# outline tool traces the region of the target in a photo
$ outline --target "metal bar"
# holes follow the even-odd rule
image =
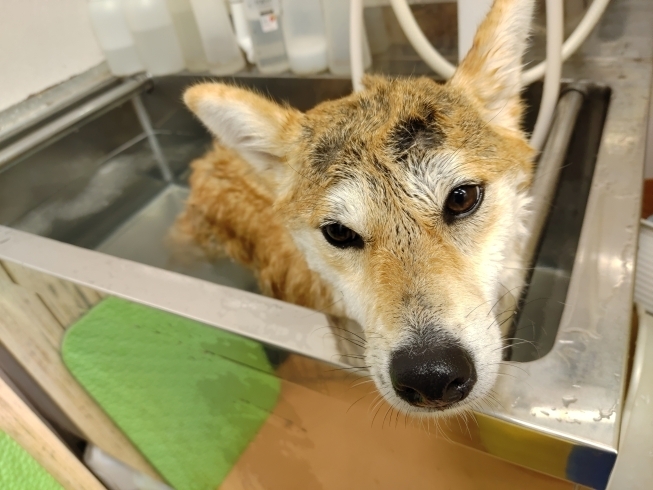
[[[530,232],[524,250],[524,256],[532,260],[535,255],[549,212],[550,204],[556,191],[562,167],[578,116],[585,97],[585,88],[581,85],[574,85],[567,88],[558,102],[552,126],[536,170],[532,190],[532,196],[533,200],[530,224]]]
[[[140,123],[146,135],[158,166],[162,174],[163,179],[167,182],[172,182],[173,176],[167,161],[154,132],[148,113],[144,106],[140,96],[137,95],[132,98],[132,103]]]
[[[119,297],[189,318],[293,352],[343,367],[349,366],[340,360],[340,352],[334,339],[324,337],[325,328],[329,328],[328,318],[322,313],[259,295],[212,283],[164,270],[34,235],[0,225],[0,260],[8,260]]]
[[[76,89],[78,84],[82,81],[70,80],[50,90],[57,91],[57,97],[53,93],[49,98],[47,94],[43,94],[41,103],[36,109],[32,109],[31,104],[24,104],[30,106],[25,108],[24,117],[17,117],[14,115],[4,116],[4,113],[0,114],[0,145],[22,132],[23,132],[61,111],[62,111],[83,99],[92,95],[100,92],[117,83],[118,79],[110,75],[98,81],[95,77],[91,80],[92,84],[87,83]],[[62,91],[62,85],[67,85],[68,91],[62,96],[58,93]],[[78,76],[80,78],[89,78],[86,74]],[[9,119],[3,126],[3,119]],[[73,81],[77,83],[72,87],[68,87],[68,85],[73,85]],[[12,112],[18,112],[23,113],[23,111],[15,110]]]
[[[18,157],[24,154],[50,139],[61,134],[65,130],[109,105],[129,97],[133,94],[142,90],[147,84],[151,83],[149,77],[142,74],[131,79],[76,108],[38,129],[12,144],[0,150],[0,170],[8,165]]]

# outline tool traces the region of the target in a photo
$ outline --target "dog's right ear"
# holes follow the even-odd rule
[[[217,83],[202,83],[189,88],[184,94],[184,102],[216,137],[224,145],[237,151],[244,159],[261,172],[271,172],[277,175],[285,170],[283,162],[289,149],[289,143],[301,128],[302,113],[292,108],[284,107],[250,91],[236,87]]]

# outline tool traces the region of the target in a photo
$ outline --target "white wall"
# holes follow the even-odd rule
[[[86,0],[0,0],[0,111],[30,96],[87,70],[103,61],[104,57],[94,37],[86,9]]]

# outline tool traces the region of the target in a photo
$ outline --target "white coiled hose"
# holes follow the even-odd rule
[[[561,71],[561,64],[573,54],[587,38],[602,16],[610,0],[594,0],[581,21],[566,41],[562,44],[563,16],[563,7],[562,0],[547,0],[547,60],[524,72],[522,80],[523,85],[528,85],[545,75],[545,80],[541,106],[531,143],[535,148],[540,149],[546,139],[557,101]],[[447,61],[430,43],[419,27],[406,0],[389,0],[399,23],[412,46],[428,66],[445,79],[449,79],[455,71],[455,66]],[[351,0],[350,31],[350,44],[352,80],[355,91],[362,90],[361,80],[364,72],[362,59],[363,19],[362,12],[363,0]]]

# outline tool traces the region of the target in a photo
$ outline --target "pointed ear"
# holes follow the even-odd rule
[[[449,82],[453,86],[458,87],[477,100],[486,120],[492,124],[512,130],[519,130],[523,107],[520,99],[522,68],[522,57],[528,45],[535,0],[495,0],[488,15],[478,28],[472,47]]]
[[[217,83],[202,83],[189,88],[184,94],[184,102],[216,137],[224,145],[235,150],[258,171],[279,173],[288,150],[288,143],[301,128],[302,112],[282,106],[250,91],[236,87]]]

